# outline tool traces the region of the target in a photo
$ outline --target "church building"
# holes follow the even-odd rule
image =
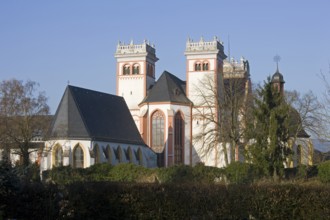
[[[249,62],[242,57],[239,62],[232,59],[226,59],[223,43],[215,37],[211,40],[206,42],[202,37],[199,41],[187,40],[184,53],[186,57],[186,81],[165,70],[156,80],[156,64],[158,60],[154,46],[145,41],[141,44],[134,44],[132,40],[129,44],[119,42],[115,51],[116,65],[116,96],[73,86],[68,86],[65,91],[56,113],[50,130],[49,139],[46,143],[41,162],[41,170],[50,169],[55,166],[68,165],[75,167],[87,167],[97,163],[107,162],[111,164],[126,163],[134,163],[149,167],[165,167],[182,164],[193,166],[201,162],[207,166],[224,167],[233,160],[238,161],[244,160],[239,146],[230,147],[230,144],[226,144],[218,137],[220,133],[219,125],[226,116],[222,109],[226,91],[234,83],[239,82],[239,88],[234,93],[242,97],[242,103],[252,91],[251,86]],[[277,71],[273,76],[272,80],[275,86],[283,93],[284,77]],[[309,145],[298,144],[293,146],[296,154],[303,150],[310,152],[314,149]],[[297,141],[308,141],[309,137],[303,130],[298,136]],[[300,153],[300,160],[307,164],[311,164],[310,160],[303,159]],[[290,166],[297,166],[296,162],[291,162]]]
[[[240,64],[236,61],[226,61],[223,44],[216,37],[210,41],[206,41],[202,38],[197,42],[187,39],[185,52],[186,60],[186,82],[180,79],[171,73],[164,71],[156,82],[155,72],[157,59],[155,48],[146,41],[141,44],[124,44],[119,42],[115,55],[117,62],[117,68],[116,77],[117,87],[116,94],[124,98],[143,140],[157,155],[158,166],[169,166],[177,164],[193,165],[200,163],[210,166],[220,167],[225,166],[221,144],[213,141],[208,141],[213,134],[209,134],[196,141],[195,137],[202,133],[201,131],[209,130],[214,133],[219,133],[216,123],[210,123],[204,118],[208,117],[215,122],[220,122],[220,109],[217,103],[223,99],[224,82],[236,77],[244,81],[244,91],[250,91],[250,78],[248,62],[242,58]],[[224,67],[228,71],[224,74]]]

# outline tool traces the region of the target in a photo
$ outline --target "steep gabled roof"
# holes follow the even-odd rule
[[[163,102],[168,102],[186,104],[191,104],[191,102],[187,97],[185,91],[186,82],[181,80],[167,71],[164,71],[156,83],[150,90],[149,92],[145,98],[141,103]]]
[[[65,91],[54,118],[50,131],[50,138],[82,139],[117,142],[131,144],[144,144],[124,99],[121,97],[104,93],[86,89],[72,86],[68,86]]]

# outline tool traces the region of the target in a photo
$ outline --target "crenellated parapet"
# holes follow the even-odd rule
[[[249,78],[250,75],[249,70],[249,62],[243,57],[241,57],[239,61],[234,59],[233,57],[229,60],[224,60],[223,68],[224,78]]]
[[[119,41],[117,47],[115,55],[115,57],[132,56],[148,55],[155,58],[157,61],[156,54],[155,46],[150,44],[147,40],[143,40],[145,41],[141,44],[134,44],[133,40],[128,44],[126,44]]]
[[[201,39],[197,42],[195,42],[191,39],[189,37],[186,43],[186,48],[185,53],[186,55],[194,53],[202,53],[209,52],[213,53],[215,52],[219,54],[222,59],[226,59],[226,55],[224,53],[224,49],[223,42],[220,42],[217,37],[214,37],[212,41],[205,41],[203,37],[201,37]]]

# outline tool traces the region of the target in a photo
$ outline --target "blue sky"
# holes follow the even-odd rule
[[[32,80],[40,83],[40,89],[45,91],[53,114],[69,81],[73,85],[115,94],[115,74],[116,68],[114,54],[118,41],[142,43],[145,38],[155,44],[159,60],[156,65],[156,77],[166,70],[185,80],[185,44],[188,37],[198,41],[202,35],[206,41],[217,35],[224,43],[225,49],[228,53],[228,38],[230,38],[230,54],[238,60],[243,55],[250,63],[252,82],[259,83],[275,72],[276,68],[273,58],[277,53],[281,56],[280,71],[284,76],[286,89],[299,91],[303,93],[309,90],[320,96],[324,86],[318,76],[321,70],[325,73],[329,73],[330,53],[330,0],[279,0],[275,1],[259,0],[199,0],[168,0],[164,1],[146,0],[123,0],[113,1],[107,0],[33,1],[1,0],[0,5],[0,80],[15,78],[22,80]]]

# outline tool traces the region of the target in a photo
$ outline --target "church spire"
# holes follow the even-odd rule
[[[279,72],[279,67],[278,66],[280,65],[278,65],[281,59],[282,58],[278,55],[275,55],[274,57],[274,61],[275,61],[277,65],[277,69],[276,72]]]
[[[279,72],[279,67],[278,67],[279,65],[278,64],[280,60],[281,59],[279,55],[275,55],[277,56],[274,56],[274,60],[276,63],[277,68],[275,73],[274,73],[272,77],[271,82],[274,86],[276,88],[277,88],[280,93],[283,94],[284,90],[284,83],[285,83],[283,75]]]

